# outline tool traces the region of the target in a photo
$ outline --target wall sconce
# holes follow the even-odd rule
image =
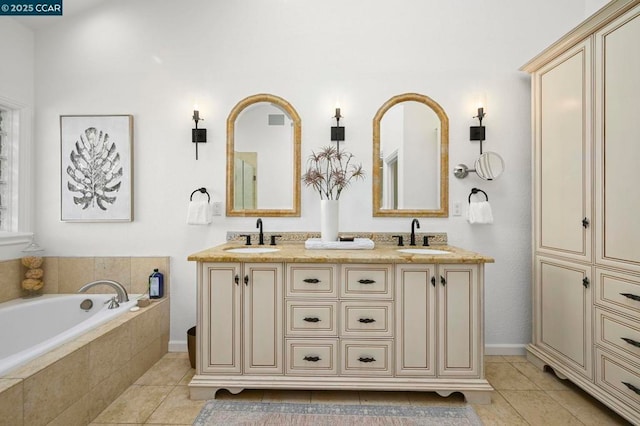
[[[207,143],[207,133],[206,129],[198,129],[198,122],[202,120],[199,115],[199,112],[195,104],[192,118],[195,123],[195,127],[192,131],[192,142],[196,144],[196,160],[198,160],[198,143]]]
[[[345,141],[345,130],[344,126],[340,126],[340,119],[342,118],[339,105],[337,103],[335,110],[335,114],[334,118],[336,119],[336,126],[331,126],[331,141],[336,141],[338,150],[339,150],[339,145],[340,141]]]
[[[479,126],[470,126],[470,141],[480,141],[480,154],[483,154],[482,144],[485,139],[485,128],[482,124],[482,120],[486,114],[484,113],[484,109],[481,105],[477,110],[477,115],[472,118],[478,118],[479,122]]]

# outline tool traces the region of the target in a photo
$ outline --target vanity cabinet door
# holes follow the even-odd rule
[[[435,349],[436,337],[436,285],[431,282],[435,275],[435,265],[419,264],[409,264],[405,265],[397,265],[396,274],[395,300],[396,306],[396,362],[395,371],[397,376],[436,376],[436,353]]]
[[[244,340],[244,374],[283,374],[283,368],[283,284],[283,268],[281,263],[244,263],[242,284],[244,295],[244,313],[243,318]]]
[[[480,377],[481,363],[481,353],[483,342],[483,325],[479,320],[479,307],[482,285],[480,281],[482,275],[477,270],[483,266],[475,264],[442,264],[438,266],[436,279],[438,320],[438,376],[465,376]]]
[[[202,302],[199,305],[197,364],[197,374],[215,373],[238,374],[242,373],[241,354],[241,336],[242,310],[241,301],[242,287],[236,277],[239,277],[241,267],[240,263],[203,263],[199,272],[201,275],[198,299]]]

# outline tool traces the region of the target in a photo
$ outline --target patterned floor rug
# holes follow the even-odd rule
[[[470,405],[457,407],[415,406],[351,405],[325,404],[271,403],[212,400],[207,402],[193,423],[194,426],[226,425],[294,425],[298,426],[333,425],[365,425],[370,426],[395,425],[466,425],[481,426],[482,422]]]

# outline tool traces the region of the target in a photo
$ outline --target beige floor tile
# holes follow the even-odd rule
[[[163,401],[174,387],[168,386],[148,386],[132,385],[124,392],[97,417],[94,421],[96,423],[143,423]]]
[[[93,422],[88,425],[90,426],[121,426],[124,424],[120,423],[101,423]],[[126,423],[127,426],[143,426],[143,423]]]
[[[191,424],[207,401],[193,401],[189,399],[189,391],[187,386],[176,386],[155,411],[154,411],[146,422],[148,424],[157,424],[161,423],[172,424]]]
[[[237,394],[233,394],[228,391],[223,389],[218,391],[215,396],[215,399],[226,400],[246,401],[261,402],[264,395],[264,391],[259,389],[249,389],[241,391]]]
[[[501,362],[499,363],[509,362],[503,357],[505,356],[493,355],[491,356],[485,356],[484,358],[484,362],[487,363],[494,363]]]
[[[527,423],[509,403],[504,398],[498,391],[492,393],[491,400],[491,404],[473,404],[473,407],[485,426],[496,425],[502,425],[506,426],[517,425],[527,425]]]
[[[167,352],[164,356],[164,358],[181,358],[189,360],[188,359],[188,353],[186,352]]]
[[[311,391],[299,390],[265,390],[263,397],[262,402],[271,402],[294,403],[311,403]]]
[[[440,395],[436,392],[409,392],[408,394],[411,405],[424,406],[462,406],[466,404],[464,395],[458,392],[453,393],[445,397]]]
[[[544,390],[568,390],[572,388],[571,382],[567,380],[563,380],[559,378],[551,371],[543,371],[532,364],[527,362],[528,363],[515,363],[511,365],[524,375],[541,389]]]
[[[485,375],[490,384],[497,390],[540,390],[540,388],[531,381],[511,364],[509,363],[490,363],[485,366]]]
[[[525,355],[517,356],[508,356],[506,355],[502,357],[508,362],[513,363],[524,363],[528,362]]]
[[[604,425],[628,425],[629,423],[624,419],[604,405],[580,389],[574,390],[552,391],[546,391],[549,396],[565,408],[586,425],[591,425],[595,426]]]
[[[311,391],[311,403],[328,403],[350,405],[360,405],[360,397],[358,391],[343,391],[319,390],[317,391]]]
[[[178,384],[181,385],[188,385],[191,381],[193,377],[195,374],[195,369],[189,369],[184,375]]]
[[[187,371],[191,370],[188,359],[183,358],[163,357],[157,362],[135,382],[135,384],[142,385],[177,385],[187,372]]]
[[[369,391],[360,391],[360,405],[410,405],[409,392],[391,392]]]
[[[511,406],[532,426],[543,425],[582,425],[582,423],[568,411],[543,391],[522,391],[506,390],[499,392]]]

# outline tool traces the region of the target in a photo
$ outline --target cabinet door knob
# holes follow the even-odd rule
[[[249,281],[249,279],[248,275],[245,275],[243,280],[245,285],[248,285]]]
[[[315,323],[322,321],[319,318],[315,317],[306,317],[302,319],[306,322]]]
[[[321,358],[317,356],[305,356],[303,359],[303,360],[313,362],[317,362],[322,359]]]
[[[239,283],[239,276],[236,274],[234,278],[234,281],[237,286]]]
[[[623,337],[620,338],[625,341],[627,343],[636,347],[640,348],[640,342],[636,341],[635,340]]]
[[[309,278],[302,280],[306,283],[313,283],[311,284],[319,283],[320,281],[319,279],[313,278]]]
[[[588,217],[584,217],[582,221],[582,224],[583,228],[587,229],[590,223],[588,219],[586,218]]]
[[[632,300],[636,301],[640,301],[640,296],[634,294],[628,293],[620,293],[620,295],[621,295]]]
[[[357,320],[361,323],[369,324],[370,323],[376,322],[376,320],[372,318],[361,318]]]
[[[588,277],[584,277],[582,281],[583,286],[588,289],[590,282]]]
[[[640,395],[640,388],[637,387],[630,383],[626,382],[622,382],[624,385],[638,395]]]
[[[442,276],[440,276],[440,281],[443,286],[447,285],[446,284],[446,279]]]
[[[375,283],[375,280],[367,279],[361,279],[357,281],[361,284],[371,284]]]
[[[359,361],[363,363],[369,363],[377,361],[372,357],[359,357],[358,360]]]
[[[435,276],[432,276],[431,279],[431,283],[433,287],[434,285],[434,288],[436,284],[436,280]]]

